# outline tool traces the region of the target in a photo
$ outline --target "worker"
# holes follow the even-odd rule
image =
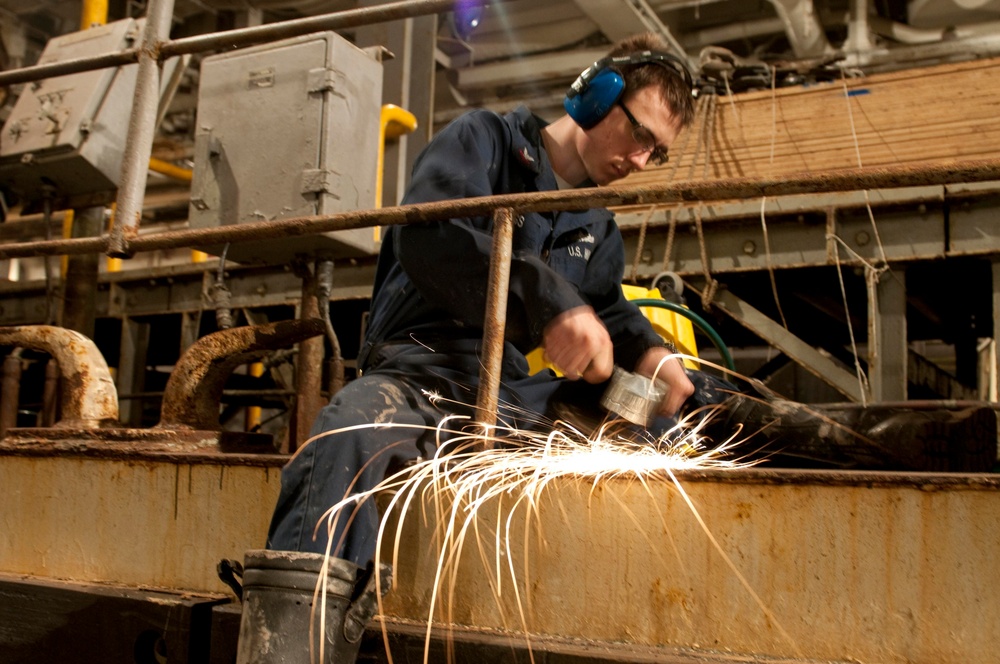
[[[486,216],[391,227],[385,234],[377,268],[368,327],[357,362],[362,374],[340,390],[320,413],[307,440],[282,471],[281,489],[261,563],[285,570],[291,564],[312,571],[329,544],[340,574],[348,564],[358,571],[357,587],[371,582],[379,516],[374,501],[361,501],[339,518],[330,534],[323,513],[347,496],[372,489],[390,473],[419,458],[431,458],[442,435],[434,429],[449,415],[472,416],[478,388],[491,247],[492,217]],[[669,387],[659,409],[664,416],[675,414],[697,389],[674,352],[623,294],[624,251],[622,238],[609,210],[595,209],[577,212],[525,213],[515,219],[498,417],[502,425],[526,429],[555,414],[556,403],[595,406],[615,366],[664,381]],[[657,37],[647,34],[624,39],[579,76],[565,97],[566,114],[549,124],[523,107],[505,115],[479,109],[460,117],[439,133],[417,158],[404,203],[607,185],[653,163],[664,163],[676,135],[693,119],[692,80],[684,61],[664,51]],[[261,655],[275,644],[255,637],[261,620],[286,620],[290,630],[309,617],[292,618],[286,610],[296,604],[269,589],[269,599],[245,603],[240,649]],[[342,654],[348,650],[338,625],[360,622],[344,608],[326,616],[332,647]],[[530,375],[525,354],[540,345],[564,378],[549,370]],[[366,599],[355,602],[363,609],[374,606]],[[269,632],[285,629],[275,621]]]
[[[374,501],[360,501],[328,527],[324,513],[348,496],[370,490],[390,474],[416,459],[432,457],[443,434],[435,429],[447,417],[457,415],[472,421],[479,380],[491,244],[492,217],[485,216],[390,227],[385,236],[377,267],[369,323],[357,362],[362,374],[339,391],[317,417],[310,439],[282,470],[281,489],[268,537],[268,549],[323,554],[328,548],[342,562],[370,568],[375,554],[379,515]],[[821,440],[816,434],[836,416],[819,416],[765,393],[732,396],[733,387],[704,373],[685,370],[672,349],[621,292],[625,254],[621,235],[609,210],[595,209],[577,212],[524,213],[515,220],[498,415],[502,427],[530,428],[558,413],[559,404],[595,407],[615,365],[665,382],[669,387],[659,409],[665,418],[687,408],[726,401],[725,415],[718,420],[723,435],[742,426],[765,428],[764,421],[784,418],[799,435],[792,454],[850,464],[874,448],[876,465],[886,458],[869,438],[833,435]],[[675,137],[693,119],[692,82],[686,63],[665,51],[657,38],[646,33],[623,40],[579,76],[565,96],[566,113],[549,124],[523,107],[503,116],[483,109],[463,115],[440,132],[417,158],[404,203],[420,203],[469,197],[607,185],[651,164],[664,163]],[[539,345],[563,378],[548,370],[531,375],[524,355]],[[771,457],[786,451],[762,444],[758,447]]]
[[[329,433],[307,443],[283,470],[281,492],[269,535],[268,548],[320,552],[327,550],[327,527],[316,527],[326,510],[350,493],[371,489],[390,472],[415,458],[432,456],[436,425],[448,414],[471,415],[478,385],[491,243],[490,216],[390,227],[379,256],[367,333],[357,363],[364,374],[344,387],[320,413],[311,434]],[[515,222],[498,419],[510,426],[526,428],[541,415],[551,415],[553,401],[595,402],[615,365],[663,380],[669,387],[660,409],[664,415],[674,414],[696,389],[682,366],[644,316],[623,295],[624,250],[621,235],[609,210],[595,209],[580,212],[524,213]],[[653,163],[665,163],[671,143],[693,117],[692,84],[685,62],[665,51],[656,36],[643,34],[618,42],[606,57],[583,72],[565,97],[566,113],[549,124],[523,107],[505,115],[479,109],[457,119],[438,134],[416,160],[405,203],[610,184]],[[378,513],[371,501],[356,506],[347,533],[343,516],[334,532],[334,554],[364,566],[374,555]],[[530,376],[525,354],[540,345],[564,379],[548,370]],[[391,422],[392,428],[356,427]]]

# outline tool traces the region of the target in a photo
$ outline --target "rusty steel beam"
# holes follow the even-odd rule
[[[0,440],[4,437],[7,430],[16,426],[16,422],[22,371],[22,363],[19,350],[15,348],[15,352],[5,358],[2,365],[2,381],[0,381]]]
[[[314,337],[301,341],[296,359],[296,404],[294,426],[288,437],[288,448],[282,452],[294,452],[308,439],[311,426],[324,405],[321,394],[322,374],[322,363],[324,352],[324,339]],[[304,320],[317,319],[323,321],[323,332],[326,332],[326,321],[320,317],[318,300],[315,287],[315,275],[310,273],[303,278],[299,318]],[[329,302],[323,302],[322,306],[329,307]]]
[[[582,210],[594,207],[667,204],[682,202],[702,202],[779,196],[794,194],[891,188],[912,186],[980,182],[1000,179],[1000,160],[971,160],[962,164],[864,168],[824,175],[806,174],[796,177],[754,178],[728,178],[705,181],[671,182],[658,185],[622,185],[579,190],[567,190],[480,197],[285,219],[198,229],[179,230],[139,236],[129,240],[129,251],[137,252],[191,247],[201,245],[267,240],[282,237],[303,236],[380,225],[400,225],[441,220],[459,216],[491,215],[497,208],[510,207],[517,213],[540,211]],[[74,254],[108,250],[108,237],[1,244],[0,259],[32,256]]]
[[[89,429],[116,425],[118,418],[118,403],[116,390],[105,360],[92,340],[77,332],[56,326],[39,325],[0,328],[0,345],[16,346],[46,352],[57,362],[61,376],[61,390],[60,394],[62,417],[54,426],[66,428]]]
[[[368,8],[348,10],[265,25],[161,42],[153,53],[161,61],[173,56],[248,45],[271,40],[302,35],[324,30],[335,30],[388,21],[450,11],[454,4],[453,0],[405,0]],[[0,72],[0,86],[40,80],[57,76],[135,63],[140,59],[144,46],[100,55],[26,67]]]
[[[326,325],[319,319],[285,321],[223,330],[203,337],[186,350],[175,366],[166,385],[158,428],[212,430],[219,430],[219,403],[225,381],[236,367],[259,359],[268,352],[323,334]]]
[[[48,78],[109,67],[127,65],[137,62],[140,49],[134,48],[90,57],[71,59],[58,62],[21,68],[0,72],[0,86],[4,86],[40,80]]]
[[[483,335],[483,353],[476,410],[477,421],[487,430],[496,423],[503,355],[512,250],[513,222],[513,209],[500,207],[493,215],[493,236]],[[481,446],[485,448],[493,447],[489,436],[484,436]]]
[[[339,12],[218,33],[182,38],[163,44],[160,50],[162,57],[196,53],[223,48],[239,47],[328,30],[338,30],[400,19],[453,11],[455,0],[404,0],[397,2],[390,2],[376,6],[346,10]]]

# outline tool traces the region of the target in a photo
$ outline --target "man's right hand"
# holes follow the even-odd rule
[[[580,306],[563,312],[551,320],[543,332],[543,344],[547,359],[570,380],[576,380],[581,378],[590,383],[596,384],[610,379],[613,368],[613,346],[606,327],[590,306]]]

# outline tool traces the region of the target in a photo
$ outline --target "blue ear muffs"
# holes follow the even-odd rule
[[[622,96],[625,86],[624,78],[617,70],[601,66],[595,73],[587,74],[600,64],[600,61],[582,74],[570,89],[564,100],[564,108],[569,116],[582,128],[589,129],[602,120],[610,111],[612,107]],[[582,83],[578,90],[577,83]]]
[[[621,71],[616,67],[625,65],[650,64],[661,66],[681,77],[688,88],[693,89],[693,80],[685,62],[674,55],[652,51],[641,51],[628,56],[603,58],[594,63],[579,76],[570,87],[566,94],[563,105],[568,115],[583,129],[589,129],[601,121],[624,94],[625,84]]]

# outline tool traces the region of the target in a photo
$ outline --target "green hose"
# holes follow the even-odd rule
[[[639,307],[648,306],[663,308],[687,318],[696,327],[708,337],[722,356],[725,367],[735,373],[735,365],[730,351],[717,332],[704,318],[692,311],[678,304],[664,300],[645,298],[632,300],[630,301]]]

